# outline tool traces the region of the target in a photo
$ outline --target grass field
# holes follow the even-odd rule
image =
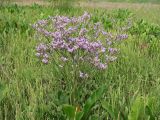
[[[151,23],[153,23],[160,24],[160,22],[159,17],[156,16],[160,16],[160,6],[159,4],[141,3],[142,4],[136,3],[123,3],[117,2],[119,3],[107,2],[92,2],[88,3],[82,2],[81,5],[83,7],[98,8],[110,10],[119,9],[127,9],[131,11],[133,12],[131,13],[135,14],[135,17],[139,18],[137,19],[142,19],[146,20]]]
[[[160,120],[160,70],[160,48],[160,9],[159,4],[146,4],[135,7],[139,4],[118,3],[112,3],[108,6],[103,3],[81,3],[81,6],[71,7],[64,7],[42,6],[35,4],[27,6],[9,5],[0,7],[0,120],[84,120]],[[67,63],[65,67],[62,69],[55,64],[55,62],[51,62],[48,64],[43,64],[36,56],[36,45],[41,41],[47,41],[44,37],[37,36],[32,26],[37,20],[45,19],[49,16],[61,15],[70,16],[77,16],[82,15],[86,11],[92,15],[91,19],[91,23],[101,22],[107,32],[112,32],[116,34],[120,32],[121,28],[131,23],[131,26],[123,33],[128,34],[129,38],[114,46],[120,49],[117,60],[108,66],[107,70],[102,71],[92,68],[87,64],[80,66],[80,70],[88,72],[90,76],[86,79],[82,79],[77,76],[75,82],[73,76],[69,71],[72,63]],[[55,61],[59,61],[58,54],[52,57]],[[77,91],[72,95],[73,86]],[[70,100],[70,96],[75,98],[74,102]],[[92,36],[92,32],[88,35]]]

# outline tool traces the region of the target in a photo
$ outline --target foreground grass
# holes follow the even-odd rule
[[[60,120],[65,119],[61,109],[61,104],[65,103],[64,93],[61,93],[61,87],[57,81],[58,74],[56,77],[52,71],[54,71],[54,63],[50,65],[41,65],[35,56],[35,47],[37,40],[31,27],[30,24],[33,24],[36,20],[48,17],[50,15],[62,14],[71,16],[75,15],[79,15],[83,13],[83,9],[79,8],[73,8],[67,9],[46,7],[42,7],[37,5],[25,7],[13,6],[0,8],[0,74],[0,95],[1,93],[0,102],[1,100],[0,109],[0,119],[4,119],[9,120],[13,119],[22,120],[38,120],[51,119]],[[113,111],[118,111],[119,114],[124,114],[124,110],[130,109],[131,105],[130,102],[135,94],[143,97],[150,102],[151,100],[153,117],[158,119],[160,116],[160,97],[159,93],[160,87],[160,60],[159,48],[160,46],[159,26],[158,29],[155,24],[151,24],[142,20],[136,20],[128,10],[120,10],[108,11],[103,9],[99,10],[95,9],[86,9],[86,10],[92,13],[94,21],[101,20],[106,27],[106,29],[113,31],[112,27],[115,26],[109,20],[113,18],[118,20],[120,25],[127,18],[131,16],[135,28],[128,31],[129,39],[119,46],[121,50],[118,61],[110,66],[107,73],[105,73],[107,79],[103,81],[108,83],[109,87],[106,92],[107,97],[105,99],[111,106]],[[84,86],[85,90],[85,98],[91,94],[91,90],[96,88],[93,83],[88,83]],[[102,116],[102,113],[95,108],[93,111],[97,116]],[[98,81],[91,81],[100,84],[100,77]],[[154,26],[152,31],[148,28],[152,28]],[[59,94],[63,94],[62,96],[58,96]]]

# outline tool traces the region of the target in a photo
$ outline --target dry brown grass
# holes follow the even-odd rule
[[[41,5],[48,5],[48,3],[43,0],[11,0],[12,2],[17,4],[20,5],[30,5],[35,3]]]
[[[119,2],[121,3],[115,2],[117,3],[109,2],[87,2],[89,3],[85,2],[81,2],[80,5],[81,6],[86,7],[99,8],[112,9],[116,9],[114,8],[118,9],[121,8],[136,9],[147,8],[145,9],[156,8],[160,8],[160,5],[158,4],[144,3],[125,3]]]

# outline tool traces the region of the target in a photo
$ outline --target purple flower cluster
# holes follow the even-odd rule
[[[112,53],[112,55],[117,53],[118,51],[118,49],[116,48],[109,48],[108,50],[111,55]]]
[[[91,15],[86,12],[81,16],[77,17],[71,17],[71,18],[64,16],[60,16],[50,17],[46,20],[41,20],[34,24],[33,27],[36,31],[46,37],[50,40],[48,43],[40,43],[37,47],[37,54],[35,55],[41,59],[43,63],[48,63],[50,53],[51,54],[55,54],[57,53],[62,55],[60,57],[61,61],[65,62],[70,60],[78,65],[81,61],[89,63],[95,67],[95,68],[102,69],[102,70],[106,69],[109,63],[115,61],[116,59],[115,55],[118,51],[118,49],[112,47],[113,43],[114,43],[118,40],[122,40],[127,38],[128,37],[126,34],[118,35],[114,37],[111,33],[105,31],[100,22],[94,24],[91,20]],[[88,75],[81,72],[80,73],[80,77],[84,77],[88,76]],[[64,56],[64,55],[68,57],[64,57]]]
[[[120,41],[128,38],[128,35],[126,34],[120,34],[122,35],[118,35],[115,37],[117,38],[115,39]]]
[[[80,76],[79,74],[80,78],[84,79],[87,78],[88,78],[88,74],[86,73],[84,73],[80,71]]]
[[[47,64],[48,63],[48,59],[49,57],[47,53],[48,48],[45,44],[41,43],[36,47],[37,54],[36,52],[36,56],[40,58],[41,58],[43,63]]]

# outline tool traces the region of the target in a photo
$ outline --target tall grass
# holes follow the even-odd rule
[[[66,84],[65,80],[61,82],[57,80],[60,75],[57,70],[57,75],[53,74],[54,68],[54,63],[49,65],[41,64],[35,56],[35,48],[37,41],[37,39],[30,25],[39,19],[47,18],[50,15],[55,15],[60,14],[72,16],[76,16],[83,13],[83,9],[77,8],[64,9],[60,8],[42,7],[37,5],[34,5],[30,7],[21,7],[17,6],[1,7],[0,10],[0,73],[0,119],[5,120],[15,120],[13,119],[22,120],[46,120],[50,119],[61,120],[66,119],[61,105],[67,102],[67,90],[65,93],[63,90]],[[118,61],[108,67],[108,72],[104,74],[106,79],[102,78],[97,72],[96,80],[86,81],[86,85],[82,86],[83,97],[79,96],[79,102],[83,103],[82,100],[87,99],[102,81],[108,84],[108,87],[105,93],[105,98],[101,99],[100,101],[106,101],[109,105],[114,114],[121,116],[119,119],[128,119],[127,115],[132,116],[131,111],[135,108],[131,106],[137,103],[132,102],[135,96],[141,96],[145,99],[141,99],[151,108],[152,115],[157,120],[160,116],[160,96],[159,92],[160,88],[160,70],[159,72],[160,64],[160,56],[159,52],[160,42],[159,26],[154,24],[153,25],[142,20],[135,20],[133,16],[133,27],[127,32],[129,35],[129,39],[120,45],[118,46],[121,50]],[[125,20],[132,16],[130,11],[124,10],[118,10],[110,12],[105,10],[101,10],[85,9],[93,14],[93,21],[101,20],[108,31],[114,31],[114,27],[121,25],[123,25]],[[99,119],[107,118],[110,119],[112,114],[106,110],[95,106],[92,110],[91,114],[94,118]],[[99,101],[96,105],[101,106]],[[116,19],[116,24],[112,21]],[[80,104],[80,109],[84,104]],[[147,103],[146,101],[151,101]]]
[[[63,7],[67,8],[72,7],[74,3],[75,2],[79,2],[76,0],[45,0],[48,1],[54,6],[61,7],[65,8]]]

